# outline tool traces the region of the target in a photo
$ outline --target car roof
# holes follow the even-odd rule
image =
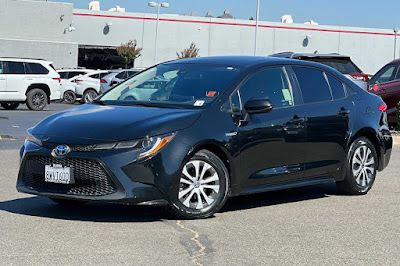
[[[400,59],[395,59],[397,60],[394,60],[388,63],[389,64],[393,64],[400,63]]]
[[[25,58],[11,57],[0,57],[0,61],[11,61],[20,62],[24,62],[45,63],[52,64],[53,62],[42,59]]]
[[[72,69],[58,69],[57,72],[88,72],[93,71],[95,70],[89,69],[76,69],[70,68]]]
[[[270,55],[270,57],[290,58],[296,59],[301,58],[307,57],[308,58],[328,58],[345,59],[350,60],[350,56],[338,54],[338,53],[321,54],[316,52],[317,53],[303,53],[285,52],[281,52],[283,53],[278,53]]]

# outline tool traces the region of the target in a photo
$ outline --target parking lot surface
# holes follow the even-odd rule
[[[224,208],[212,218],[204,220],[176,220],[162,207],[138,207],[93,203],[80,207],[62,207],[45,198],[17,193],[15,187],[18,170],[18,150],[23,141],[27,129],[49,115],[73,106],[61,104],[52,104],[43,112],[30,112],[23,106],[15,111],[0,110],[0,135],[12,137],[0,139],[0,264],[5,265],[84,265],[124,264],[135,265],[326,265],[400,265],[400,181],[397,164],[400,160],[400,147],[395,145],[389,167],[379,174],[371,192],[365,196],[346,196],[338,195],[334,184],[328,184],[234,198],[229,200]]]

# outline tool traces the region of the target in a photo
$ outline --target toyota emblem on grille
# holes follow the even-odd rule
[[[65,145],[61,145],[57,146],[57,147],[53,149],[52,153],[51,153],[53,157],[58,158],[63,157],[70,153],[70,151],[71,151],[69,147]]]

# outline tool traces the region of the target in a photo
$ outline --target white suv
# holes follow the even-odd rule
[[[85,75],[81,76],[76,79],[76,83],[75,92],[77,98],[82,98],[82,102],[87,103],[94,99],[95,98],[100,94],[100,82],[104,82],[103,77],[110,73],[112,71],[104,70],[96,70]]]
[[[2,107],[9,110],[16,109],[20,103],[26,103],[29,109],[37,111],[43,110],[51,100],[59,100],[61,96],[60,93],[60,76],[56,71],[52,65],[52,62],[36,59],[6,58],[0,57],[0,102]]]

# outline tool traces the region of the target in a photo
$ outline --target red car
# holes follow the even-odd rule
[[[387,109],[388,121],[390,125],[397,125],[396,111],[397,105],[400,100],[400,60],[396,60],[391,62],[386,65],[375,74],[372,78],[369,83],[369,92],[377,95],[381,97],[387,105]]]

